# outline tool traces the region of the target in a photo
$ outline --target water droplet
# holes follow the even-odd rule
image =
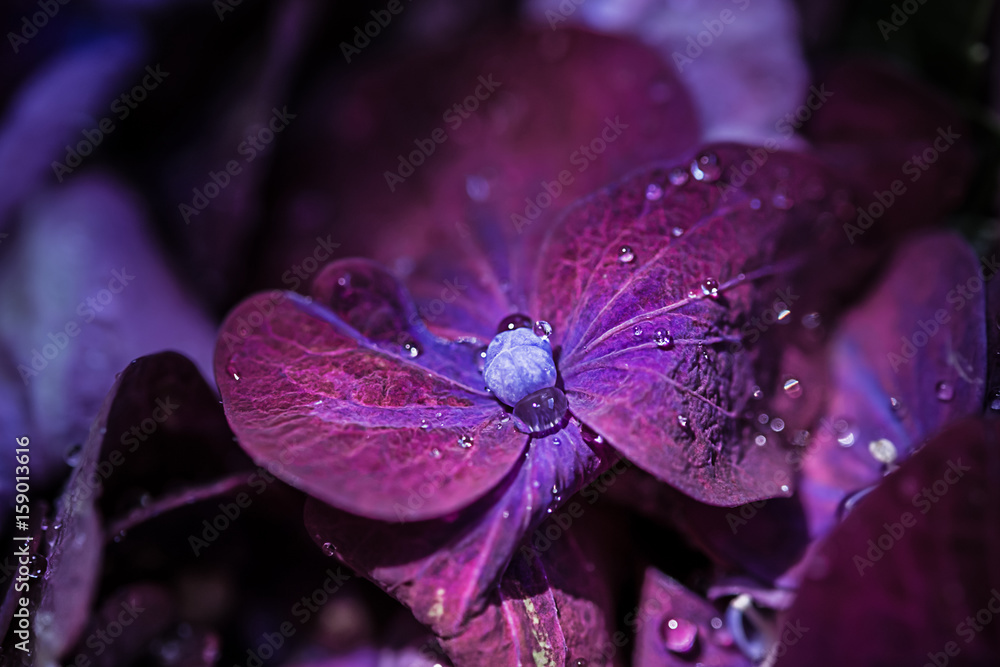
[[[710,622],[712,628],[716,630],[720,630],[723,626],[723,622],[721,618],[717,617],[713,617]]]
[[[588,663],[585,659],[579,658],[581,659],[576,659],[573,663],[573,667],[587,667]]]
[[[658,201],[663,195],[663,191],[662,187],[654,183],[650,183],[647,187],[645,196],[647,200],[652,201]]]
[[[680,167],[676,167],[671,169],[668,175],[668,179],[671,184],[675,186],[683,186],[688,180],[689,176],[689,172]]]
[[[795,201],[788,197],[783,192],[776,192],[772,198],[772,205],[776,208],[782,210],[788,210],[792,208]]]
[[[762,390],[759,386],[755,385],[752,388],[752,397],[757,400],[762,399],[764,394]]]
[[[902,414],[904,410],[904,406],[901,400],[895,397],[890,397],[889,401],[891,410],[895,413]]]
[[[324,542],[321,546],[321,549],[326,556],[333,556],[336,550],[332,543],[328,542]]]
[[[76,443],[68,447],[64,455],[64,462],[71,467],[76,467],[81,463],[83,452],[83,443]]]
[[[699,154],[691,163],[690,168],[690,173],[695,180],[701,181],[707,183],[712,183],[718,180],[722,173],[722,169],[715,154],[708,152]]]
[[[474,443],[473,437],[469,435],[463,435],[458,438],[458,442],[459,446],[463,449],[468,449],[472,447]]]
[[[419,344],[414,340],[409,340],[403,343],[402,347],[404,355],[412,358],[416,358],[421,354],[422,350]]]
[[[817,312],[812,312],[803,316],[801,321],[803,326],[808,329],[814,329],[820,326],[821,322],[821,315]]]
[[[726,626],[740,650],[754,663],[758,663],[764,658],[771,643],[769,639],[774,633],[774,628],[762,610],[755,605],[751,597],[747,593],[742,593],[731,600],[725,614]]]
[[[779,488],[782,492],[787,494],[789,491],[789,486],[787,485],[783,485]]]
[[[993,392],[989,406],[990,410],[995,411],[1000,411],[1000,390],[998,390]]]
[[[777,300],[774,305],[777,321],[783,324],[787,324],[790,320],[788,319],[791,314],[791,312],[785,303]]]
[[[642,327],[640,325],[636,325],[633,330],[634,336],[638,337],[642,335],[643,331]]]
[[[857,491],[845,497],[839,509],[839,518],[842,520],[855,508],[858,502],[874,489],[878,485],[875,484]]]
[[[661,635],[665,648],[672,653],[683,654],[691,652],[695,647],[698,635],[697,626],[689,620],[681,618],[671,618],[664,621],[660,629]]]
[[[430,425],[427,419],[421,419],[420,428],[424,430],[430,429]]]
[[[679,237],[683,235],[684,231],[681,227],[674,227],[671,232],[674,237]]]
[[[672,347],[674,343],[674,339],[666,329],[659,328],[654,331],[653,338],[656,345],[661,349],[668,349]]]
[[[546,321],[540,320],[534,323],[533,330],[535,335],[545,340],[549,339],[553,332],[553,327]]]
[[[854,432],[849,431],[844,434],[838,437],[837,440],[840,445],[844,447],[850,447],[854,445],[855,439]]]
[[[564,393],[556,387],[547,387],[528,395],[516,403],[513,410],[514,415],[528,433],[541,433],[552,429],[561,424],[568,408],[568,402]]]
[[[489,181],[482,176],[476,175],[471,175],[466,177],[466,191],[468,196],[474,201],[479,202],[483,202],[489,199],[491,191],[491,187]]]
[[[755,437],[755,444],[758,446],[763,446],[767,444],[767,440],[766,435],[760,434]]]
[[[429,454],[432,458],[436,459],[440,459],[441,457],[441,453],[439,449],[435,448],[434,448],[430,450]]]
[[[765,426],[769,422],[770,418],[768,414],[764,413],[760,413],[757,418],[758,423]]]
[[[631,247],[627,245],[624,245],[619,248],[618,261],[627,264],[633,262],[635,259],[635,255]]]
[[[753,198],[749,203],[750,208],[753,210],[759,210],[761,207],[761,201],[757,198]]]
[[[686,429],[689,424],[689,420],[687,416],[681,415],[677,415],[677,421],[680,427]]]
[[[237,368],[231,360],[227,365],[226,372],[236,380],[240,380],[240,376]]]
[[[898,455],[897,449],[892,441],[882,438],[870,442],[868,446],[869,451],[876,460],[885,464],[891,464],[897,459]]]
[[[949,383],[945,381],[940,381],[935,386],[935,394],[938,400],[946,402],[951,401],[954,397],[954,387]]]
[[[789,398],[796,399],[802,395],[802,386],[798,379],[794,378],[787,378],[783,385],[783,390]]]
[[[501,321],[496,332],[510,331],[521,328],[533,328],[534,322],[531,318],[523,314],[517,313],[508,316]]]
[[[552,439],[554,440],[552,441],[554,446],[560,446],[562,443],[560,438],[557,437]]]
[[[504,510],[502,513],[502,517],[505,519],[509,518],[510,514],[511,513],[507,510]]]
[[[785,425],[784,420],[780,418],[776,418],[771,421],[770,425],[771,429],[775,432],[780,432],[784,429]]]
[[[480,374],[482,374],[484,370],[488,346],[481,346],[476,349],[475,357],[477,369]]]
[[[718,299],[720,295],[719,287],[720,288],[718,281],[713,278],[707,278],[700,284],[701,290],[703,295],[713,299]]]

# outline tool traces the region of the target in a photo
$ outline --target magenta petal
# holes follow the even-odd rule
[[[788,648],[778,665],[857,666],[945,664],[954,665],[994,665],[1000,652],[1000,626],[996,614],[1000,607],[1000,531],[1000,430],[998,421],[966,420],[943,431],[868,494],[829,536],[814,561],[815,576],[807,578],[786,617],[811,630]]]
[[[404,358],[399,339],[369,341],[322,305],[291,293],[256,294],[238,306],[224,322],[215,357],[216,376],[230,424],[242,445],[258,463],[269,464],[280,478],[335,506],[373,519],[414,521],[451,513],[485,494],[503,478],[523,451],[525,437],[508,422],[496,427],[503,412],[488,394],[419,364],[423,359],[448,360],[452,344],[436,342],[417,326],[399,332],[403,340],[418,340],[423,349],[418,358]],[[428,483],[437,490],[416,508],[409,499]],[[403,303],[386,301],[389,311]],[[372,291],[372,301],[382,297]]]
[[[966,242],[951,233],[937,233],[916,238],[900,248],[892,259],[880,284],[862,304],[846,315],[832,342],[830,364],[832,383],[827,415],[804,462],[803,497],[810,517],[814,536],[827,532],[845,495],[864,489],[882,478],[887,466],[873,455],[872,443],[892,442],[896,465],[911,454],[929,436],[952,421],[981,412],[986,384],[986,344],[985,299],[976,256]]]
[[[815,202],[824,196],[823,174],[813,162],[795,155],[775,153],[742,189],[708,177],[702,182],[695,180],[687,163],[677,166],[688,178],[682,185],[672,185],[666,169],[645,171],[578,204],[547,239],[540,256],[534,312],[554,325],[554,343],[562,345],[560,367],[572,411],[639,466],[702,502],[733,506],[773,494],[775,474],[786,468],[782,452],[773,446],[742,445],[736,419],[751,394],[753,353],[742,351],[740,327],[761,304],[753,280],[783,271],[775,257],[780,238],[787,228],[805,229],[819,217]],[[746,147],[714,146],[702,153],[722,175],[747,158]]]
[[[305,516],[307,529],[316,542],[335,552],[346,564],[365,575],[409,607],[417,618],[442,636],[454,636],[468,619],[482,610],[488,596],[524,537],[547,516],[547,509],[557,507],[601,471],[604,462],[584,442],[577,427],[571,424],[556,435],[532,441],[521,463],[502,486],[461,513],[442,519],[401,525],[356,517],[314,501],[307,502]],[[442,472],[423,487],[411,489],[410,507],[421,507],[420,503],[434,503],[444,492],[454,454],[448,453],[435,463]],[[520,550],[530,555],[532,550],[525,546]]]
[[[749,667],[752,663],[733,645],[732,640],[713,628],[711,621],[719,616],[714,607],[675,580],[653,568],[647,568],[640,601],[636,615],[637,642],[632,664],[638,667],[684,667],[695,662],[706,667]]]

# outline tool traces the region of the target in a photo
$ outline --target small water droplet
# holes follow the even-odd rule
[[[643,331],[642,327],[640,325],[636,325],[633,329],[634,336],[638,337],[642,335]]]
[[[700,284],[701,290],[703,295],[713,299],[718,299],[720,295],[720,287],[718,281],[713,278],[707,278]]]
[[[708,152],[699,154],[691,163],[690,170],[692,177],[696,180],[707,183],[712,183],[718,180],[722,173],[722,169],[715,154]]]
[[[526,315],[517,313],[505,317],[500,323],[497,330],[498,333],[505,331],[510,331],[521,328],[533,328],[534,322],[531,318]]]
[[[758,423],[765,426],[769,422],[770,418],[768,414],[764,413],[760,413],[757,418]]]
[[[82,460],[83,450],[83,443],[75,443],[68,448],[64,454],[64,460],[67,465],[74,468],[78,466]]]
[[[781,485],[780,489],[782,492],[787,494],[789,491],[789,487],[790,486],[782,484],[784,485]]]
[[[791,312],[785,303],[777,300],[774,305],[777,321],[783,324],[787,324],[790,320],[789,319]]]
[[[682,186],[689,180],[689,172],[680,167],[676,167],[671,169],[668,175],[668,179],[671,184],[675,186]]]
[[[560,446],[562,443],[560,438],[556,437],[552,441],[554,446]]]
[[[712,628],[716,630],[720,630],[723,626],[723,620],[719,617],[713,617],[710,622]]]
[[[870,442],[868,446],[869,451],[876,460],[882,463],[887,464],[894,463],[898,455],[897,449],[892,441],[882,438]]]
[[[458,442],[459,446],[463,449],[468,449],[472,447],[474,443],[473,437],[469,435],[463,435],[458,438]]]
[[[695,648],[698,634],[697,626],[689,620],[681,618],[669,618],[664,621],[660,629],[664,647],[669,651],[676,654],[687,654]]]
[[[1000,411],[1000,390],[993,392],[989,406],[990,410],[995,411]]]
[[[416,358],[421,354],[422,350],[419,344],[414,340],[408,340],[402,346],[404,356],[408,356],[411,358]]]
[[[771,429],[775,432],[780,432],[784,429],[785,425],[784,420],[780,418],[776,418],[771,421],[770,425]]]
[[[226,372],[236,380],[240,380],[240,376],[237,368],[233,362],[229,362],[226,368]]]
[[[430,425],[427,419],[421,419],[420,426],[421,429],[426,430],[430,428]]]
[[[762,390],[759,386],[755,385],[752,388],[752,397],[757,400],[762,399],[764,395]]]
[[[755,444],[758,446],[763,446],[767,444],[767,440],[766,435],[760,434],[755,437]]]
[[[844,447],[850,447],[854,445],[855,439],[854,432],[849,431],[844,434],[838,437],[837,440],[840,445]]]
[[[663,191],[662,187],[654,183],[650,183],[647,187],[645,195],[647,200],[652,201],[658,201],[663,195]]]
[[[689,424],[689,420],[687,416],[681,415],[677,415],[677,422],[681,428],[686,429]]]
[[[674,237],[679,237],[683,235],[684,231],[681,227],[674,227],[671,232]]]
[[[803,316],[801,321],[803,326],[808,329],[814,329],[820,326],[821,322],[821,315],[817,312],[811,312]]]
[[[585,659],[579,658],[581,659],[576,659],[573,663],[573,667],[587,667],[588,663]]]
[[[796,399],[800,397],[803,391],[802,386],[798,379],[794,378],[787,378],[783,385],[783,390],[789,398]]]
[[[661,349],[668,349],[672,347],[674,343],[674,339],[666,329],[659,328],[654,331],[653,338],[656,345]]]
[[[761,207],[761,201],[757,198],[753,198],[749,203],[750,208],[753,210],[759,210]]]
[[[950,401],[954,398],[954,386],[945,381],[940,381],[935,386],[935,394],[938,400],[945,402]]]
[[[548,340],[553,332],[553,328],[547,321],[539,320],[533,325],[533,333],[544,340]]]
[[[488,346],[481,346],[476,349],[475,355],[475,359],[478,372],[482,374],[484,370]]]
[[[440,459],[441,457],[441,453],[439,449],[438,448],[434,448],[430,450],[429,454],[432,458],[436,459]]]
[[[502,513],[502,517],[505,519],[509,518],[510,514],[511,513],[507,510],[504,510]]]
[[[626,264],[631,263],[635,260],[635,256],[634,252],[631,247],[627,245],[624,245],[619,248],[618,261]]]
[[[333,556],[336,550],[332,543],[328,542],[324,542],[321,546],[321,549],[326,556]]]

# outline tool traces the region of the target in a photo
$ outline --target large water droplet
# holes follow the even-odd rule
[[[783,385],[783,390],[789,398],[796,399],[802,395],[802,386],[798,379],[794,378],[787,378]]]
[[[657,201],[663,197],[663,191],[662,187],[654,183],[650,183],[647,187],[645,195],[647,200],[652,201]]]
[[[718,299],[720,295],[720,286],[717,280],[713,278],[707,278],[700,284],[701,290],[703,295],[713,299]]]
[[[940,381],[935,386],[935,395],[938,400],[946,402],[951,401],[954,397],[954,386],[945,381]]]
[[[544,340],[548,340],[551,336],[553,332],[553,328],[547,321],[539,320],[533,325],[533,333]]]
[[[514,407],[513,414],[519,420],[524,431],[531,433],[541,433],[552,429],[560,425],[568,408],[568,402],[564,393],[556,387],[547,387],[531,394],[518,401]]]
[[[664,328],[659,328],[654,331],[653,338],[656,345],[661,349],[668,349],[672,347],[674,343],[674,340],[670,333]]]
[[[484,368],[484,379],[488,387],[495,396],[504,403],[512,406],[528,395],[555,384],[557,373],[549,341],[536,335],[533,330],[520,328],[499,333],[490,344]]]
[[[625,264],[632,263],[635,259],[635,255],[633,250],[629,245],[624,245],[619,248],[618,257],[618,261]]]
[[[496,332],[510,331],[521,328],[532,328],[534,323],[532,319],[526,315],[518,313],[507,316],[501,321]]]
[[[773,622],[766,617],[764,612],[756,607],[751,597],[744,592],[734,598],[730,603],[725,614],[726,626],[740,650],[755,664],[764,658],[771,643],[769,639],[773,634]]]
[[[690,173],[695,180],[701,181],[707,183],[712,183],[718,180],[722,173],[722,169],[715,154],[708,152],[699,154],[691,163],[690,168]]]
[[[697,626],[692,622],[683,618],[668,618],[662,624],[660,630],[664,646],[669,651],[676,654],[686,654],[692,651],[697,643],[698,631]]]
[[[675,186],[682,186],[689,180],[689,172],[680,167],[676,167],[671,169],[668,175],[668,179],[671,184]]]

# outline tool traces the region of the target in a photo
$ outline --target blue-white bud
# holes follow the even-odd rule
[[[551,346],[548,340],[541,338],[525,327],[499,332],[489,345],[484,366],[484,377],[487,386],[497,398],[507,405],[513,406],[524,397],[555,384],[557,375],[555,363],[553,359]]]

